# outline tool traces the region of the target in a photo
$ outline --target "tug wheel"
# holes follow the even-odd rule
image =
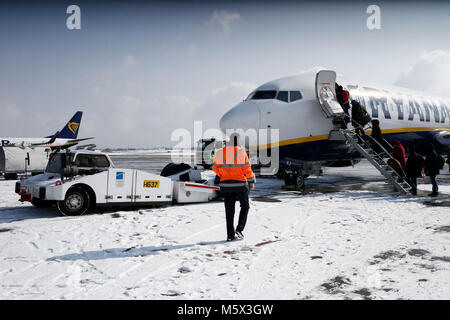
[[[64,200],[57,202],[57,207],[59,211],[62,215],[69,216],[76,216],[84,214],[87,210],[89,208],[90,200],[88,193],[84,190],[80,188],[74,188],[76,189],[71,189],[67,192]]]

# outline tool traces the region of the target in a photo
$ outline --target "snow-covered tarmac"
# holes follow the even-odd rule
[[[311,179],[305,193],[281,190],[282,180],[258,178],[257,190],[253,193],[245,240],[228,243],[223,241],[226,235],[223,202],[121,211],[103,211],[79,217],[61,217],[54,208],[38,210],[27,203],[18,203],[13,181],[0,180],[0,299],[291,299],[450,299],[450,178],[448,174],[440,177],[441,198],[432,200],[422,191],[418,197],[398,196],[367,163],[363,162],[354,168],[326,169],[325,176]],[[430,190],[430,186],[422,184],[420,190]]]

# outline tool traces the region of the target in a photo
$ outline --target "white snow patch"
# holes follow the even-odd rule
[[[13,181],[0,180],[0,299],[280,299],[363,299],[450,299],[449,251],[450,235],[441,227],[450,225],[448,206],[427,206],[428,197],[397,196],[392,193],[355,190],[301,195],[281,190],[282,181],[259,178],[257,190],[251,195],[263,198],[252,200],[244,240],[228,243],[224,241],[226,235],[223,202],[122,211],[109,211],[77,217],[63,217],[58,215],[55,208],[40,209],[18,202]],[[449,192],[450,183],[441,182],[441,192]],[[336,179],[331,176],[314,179],[327,181],[332,185]],[[281,202],[264,202],[265,197],[277,198]]]

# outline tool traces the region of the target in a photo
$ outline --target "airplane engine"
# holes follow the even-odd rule
[[[448,131],[443,131],[436,135],[435,140],[435,141],[439,143],[439,145],[443,147],[443,149],[447,151],[447,152],[450,151],[450,132]]]

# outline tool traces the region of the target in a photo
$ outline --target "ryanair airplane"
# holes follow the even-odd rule
[[[391,144],[398,139],[404,146],[415,145],[418,151],[432,141],[441,153],[450,147],[450,98],[440,97],[404,88],[367,83],[339,77],[336,81],[335,71],[324,70],[314,74],[287,77],[268,82],[255,89],[246,99],[225,113],[220,120],[221,131],[243,129],[279,129],[279,141],[273,141],[269,144],[261,144],[246,146],[252,149],[271,149],[278,149],[280,162],[284,159],[297,159],[307,168],[327,166],[349,166],[361,159],[361,154],[351,145],[341,140],[332,139],[332,131],[336,129],[329,107],[321,96],[326,88],[333,100],[337,103],[335,87],[336,82],[350,93],[350,100],[355,100],[364,106],[373,119],[378,119],[385,139]],[[306,175],[315,170],[306,170]]]
[[[82,116],[82,112],[78,110],[74,115],[64,127],[61,131],[56,132],[54,135],[42,138],[0,138],[1,147],[15,147],[24,148],[31,147],[31,148],[39,146],[43,147],[58,148],[66,148],[77,144],[81,141],[87,140],[92,138],[77,139],[79,129],[81,121]]]

